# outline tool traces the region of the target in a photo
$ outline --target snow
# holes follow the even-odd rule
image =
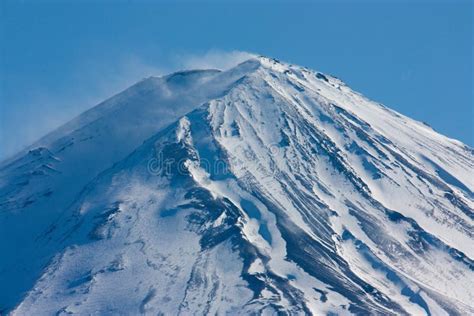
[[[159,78],[150,77],[91,109],[0,165],[0,279],[0,313],[10,312],[14,315],[67,313],[88,314],[176,314],[273,313],[280,310],[296,314],[356,313],[433,315],[474,314],[474,222],[474,150],[353,91],[337,78],[263,56],[255,57],[227,71],[207,70],[179,72]],[[150,169],[150,161],[169,164],[164,168]]]

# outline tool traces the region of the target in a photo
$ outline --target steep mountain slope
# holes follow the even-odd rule
[[[367,314],[462,315],[474,313],[474,238],[473,149],[438,134],[430,128],[364,98],[333,77],[259,56],[225,72],[211,71],[183,72],[160,78],[148,79],[77,118],[1,167],[0,250],[8,256],[0,260],[0,307],[16,314],[153,314],[262,313]]]
[[[36,240],[76,198],[86,184],[100,173],[125,157],[155,132],[165,127],[203,102],[222,94],[227,86],[242,76],[248,69],[243,67],[222,75],[216,70],[180,72],[160,78],[148,78],[81,115],[45,137],[19,154],[0,165],[0,251],[9,254],[0,261],[0,310],[11,308],[24,292],[29,290],[39,276],[44,266],[54,253],[45,252],[45,247],[38,247]]]

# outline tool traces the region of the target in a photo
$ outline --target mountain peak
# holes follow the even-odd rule
[[[474,158],[472,149],[446,138],[420,123],[362,97],[334,77],[258,55],[226,71],[206,70],[184,71],[145,80],[93,108],[36,143],[0,169],[0,250],[0,311],[16,315],[76,313],[151,314],[287,313],[292,314],[474,314],[472,227],[474,218],[473,179]]]

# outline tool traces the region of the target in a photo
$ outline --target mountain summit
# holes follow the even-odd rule
[[[474,314],[474,151],[466,145],[436,133],[433,129],[365,98],[334,77],[265,57],[255,57],[229,70],[193,70],[145,79],[79,116],[0,165],[0,314],[25,315],[108,314],[112,315],[239,314],[298,314],[463,315]]]

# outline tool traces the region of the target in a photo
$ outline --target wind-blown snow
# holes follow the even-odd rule
[[[408,118],[362,96],[334,77],[264,57],[254,57],[227,71],[210,70],[179,72],[163,77],[146,79],[76,118],[0,166],[0,311],[15,315],[68,313],[89,314],[222,314],[226,313],[361,314],[465,315],[474,313],[474,176],[474,150],[460,142],[442,136],[424,124]]]

